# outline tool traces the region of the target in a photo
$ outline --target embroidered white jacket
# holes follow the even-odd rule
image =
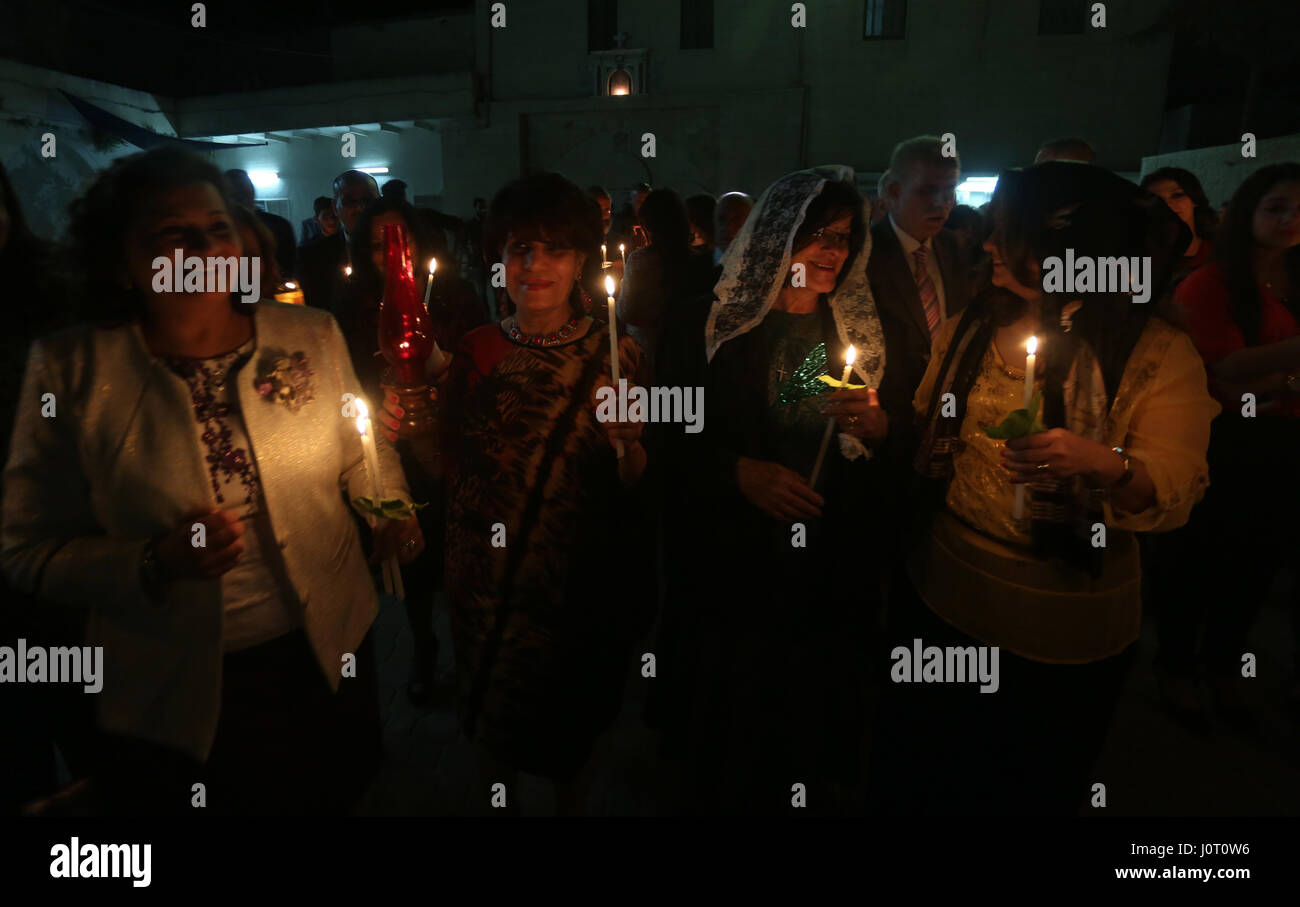
[[[138,325],[110,328],[76,327],[34,343],[28,359],[4,482],[2,566],[11,583],[49,602],[87,609],[89,645],[103,646],[103,687],[97,698],[99,723],[105,730],[177,747],[204,761],[214,740],[220,704],[222,657],[222,600],[219,580],[184,580],[171,583],[161,606],[144,594],[139,569],[147,539],[176,525],[186,510],[216,504],[195,432],[188,385],[148,351]],[[345,418],[343,394],[361,392],[340,328],[329,313],[300,306],[258,302],[254,311],[256,336],[253,357],[238,373],[238,397],[274,533],[289,577],[304,608],[305,628],[326,678],[338,689],[343,654],[355,651],[377,614],[377,598],[347,501],[369,494],[356,418]],[[253,382],[275,359],[303,351],[314,374],[313,400],[296,411],[258,395]],[[410,498],[395,451],[380,434],[377,440],[385,497]],[[52,393],[54,416],[41,414]]]

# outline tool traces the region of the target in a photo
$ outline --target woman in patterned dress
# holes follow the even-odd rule
[[[537,174],[510,183],[493,198],[486,225],[487,248],[500,251],[514,314],[466,334],[436,392],[441,408],[441,442],[424,456],[429,471],[443,473],[447,496],[446,583],[457,669],[459,710],[464,732],[475,742],[484,776],[482,807],[487,805],[489,783],[506,783],[508,809],[519,806],[513,776],[521,770],[554,780],[561,814],[583,812],[590,773],[585,772],[594,743],[618,713],[633,643],[646,630],[650,561],[640,481],[647,464],[639,426],[598,419],[596,390],[611,383],[609,334],[605,323],[589,317],[580,284],[585,267],[599,267],[600,210],[578,187],[557,174]],[[619,338],[620,375],[632,385],[641,365],[640,350],[624,333]],[[392,431],[401,412],[390,394],[383,419]],[[625,446],[621,460],[615,453],[616,440]]]

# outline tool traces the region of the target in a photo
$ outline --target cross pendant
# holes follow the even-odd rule
[[[778,379],[778,383],[783,383],[786,372],[783,364],[778,367],[777,377]]]

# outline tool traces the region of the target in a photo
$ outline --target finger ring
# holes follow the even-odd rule
[[[859,422],[859,418],[856,414],[848,417],[846,421],[847,425],[851,428],[856,426]]]
[[[412,538],[405,541],[401,547],[405,550],[409,550],[415,548],[416,540]]]
[[[1046,462],[1043,462],[1036,465],[1036,470],[1041,471],[1045,471],[1050,469],[1050,464]]]

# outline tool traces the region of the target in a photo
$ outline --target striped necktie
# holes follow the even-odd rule
[[[914,277],[932,340],[937,333],[941,320],[941,315],[937,292],[927,267],[928,245],[922,244],[913,253],[915,262]]]

